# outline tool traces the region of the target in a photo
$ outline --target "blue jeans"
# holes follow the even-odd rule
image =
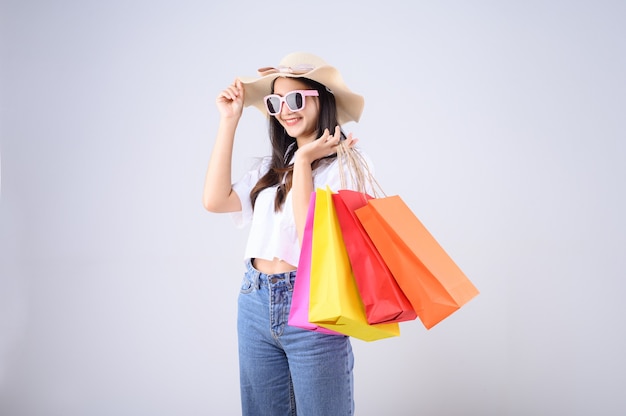
[[[352,415],[354,411],[353,386],[353,355],[349,337],[323,334],[287,325],[296,272],[267,275],[253,268],[252,263],[248,261],[238,301],[238,326],[240,379],[242,410],[243,416],[296,416],[337,416]]]

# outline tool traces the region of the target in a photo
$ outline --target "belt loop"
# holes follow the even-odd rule
[[[296,271],[295,270],[290,272],[289,273],[286,280],[287,280],[287,284],[289,289],[292,290],[295,282],[296,275]]]
[[[261,285],[261,281],[260,277],[261,273],[253,267],[252,260],[253,259],[247,259],[246,264],[250,278],[252,279],[252,283],[256,290],[260,289]]]
[[[254,285],[257,290],[261,288],[261,284],[262,284],[260,277],[260,273],[257,271],[253,269],[252,271],[252,275],[254,278]]]

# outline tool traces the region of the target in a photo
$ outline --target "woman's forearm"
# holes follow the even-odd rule
[[[215,212],[231,212],[241,210],[241,204],[239,198],[232,190],[232,162],[233,148],[235,133],[239,119],[237,116],[230,118],[221,118],[217,134],[206,173],[203,192],[203,205],[208,211]]]
[[[294,165],[292,189],[292,202],[293,206],[295,223],[300,244],[302,241],[311,195],[314,190],[313,178],[311,164],[307,159],[295,157]]]

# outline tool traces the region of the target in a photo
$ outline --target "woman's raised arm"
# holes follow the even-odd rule
[[[236,129],[243,110],[244,90],[241,81],[235,79],[235,82],[220,93],[215,101],[220,113],[220,121],[217,134],[207,170],[204,184],[203,197],[203,207],[212,212],[233,212],[241,210],[241,203],[238,196],[232,189],[232,165],[233,147]]]

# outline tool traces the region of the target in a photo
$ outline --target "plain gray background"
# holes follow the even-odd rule
[[[214,99],[238,75],[254,75],[258,67],[277,64],[288,52],[303,50],[318,54],[340,69],[348,85],[367,99],[361,123],[346,125],[374,160],[378,179],[389,194],[400,194],[482,293],[470,303],[428,332],[418,321],[403,324],[401,337],[369,343],[354,340],[357,415],[623,415],[626,411],[623,388],[626,383],[624,303],[625,202],[626,8],[623,1],[353,1],[277,2],[2,0],[0,12],[1,73],[0,330],[0,414],[4,416],[239,415],[235,319],[246,231],[235,230],[228,216],[205,213],[200,203],[203,179],[218,120]],[[264,115],[251,107],[245,110],[236,141],[235,177],[268,150]]]

